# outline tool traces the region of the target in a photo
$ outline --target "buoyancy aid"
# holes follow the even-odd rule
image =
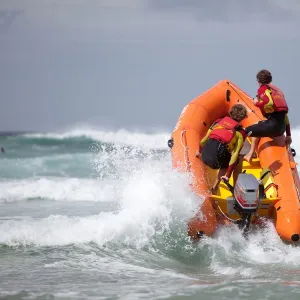
[[[235,135],[236,130],[241,129],[241,125],[230,117],[225,117],[219,121],[214,125],[210,134],[209,133],[209,138],[212,139],[217,140],[225,144],[229,144]]]
[[[288,106],[283,93],[279,88],[271,84],[268,85],[268,86],[271,90],[271,96],[273,100],[274,104],[274,111],[284,111],[288,112]]]
[[[266,96],[268,98],[267,102],[262,109],[262,113],[265,114],[276,112],[288,112],[288,106],[286,102],[285,97],[282,91],[277,87],[271,84],[267,84],[269,85],[265,85],[265,87],[262,91],[261,95],[259,95],[259,98],[262,99]]]

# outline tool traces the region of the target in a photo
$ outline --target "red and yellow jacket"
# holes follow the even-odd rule
[[[275,112],[286,112],[285,122],[286,128],[286,132],[287,136],[291,136],[290,124],[289,121],[287,113],[288,113],[288,106],[283,93],[279,88],[274,85],[270,84],[266,84],[260,86],[257,92],[257,97],[258,101],[256,104],[257,107],[259,107],[263,115],[270,114],[271,114]]]
[[[229,179],[238,161],[238,157],[241,150],[244,142],[246,138],[246,134],[239,124],[239,123],[228,117],[224,117],[226,118],[216,120],[211,126],[207,132],[205,136],[200,142],[200,153],[208,140],[211,138],[227,144],[229,152],[231,153],[231,158],[226,174]],[[239,131],[236,127],[240,127]]]

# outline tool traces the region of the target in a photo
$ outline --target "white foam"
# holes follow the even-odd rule
[[[299,164],[300,160],[300,127],[296,127],[291,130],[292,138],[292,142],[291,147],[295,149],[297,153],[296,157],[295,155],[295,159]]]
[[[26,134],[25,136],[37,138],[62,139],[81,137],[90,138],[96,141],[118,144],[134,146],[134,147],[152,149],[167,149],[167,141],[170,137],[171,133],[165,132],[148,134],[150,133],[144,133],[136,130],[132,131],[121,129],[114,132],[114,131],[99,130],[91,128],[77,128],[62,132],[45,133],[41,134],[40,133],[34,134]]]
[[[42,198],[51,200],[62,201],[114,201],[116,194],[115,188],[117,188],[114,182],[110,180],[103,182],[97,179],[62,178],[32,178],[34,179],[29,179],[9,181],[4,181],[0,182],[0,202],[15,202],[29,199]]]
[[[158,169],[150,164],[130,175],[119,184],[119,196],[116,200],[120,203],[119,213],[105,212],[95,215],[83,217],[70,217],[58,215],[53,215],[46,218],[36,219],[2,220],[0,224],[0,243],[10,245],[57,245],[78,244],[92,242],[102,245],[112,242],[129,244],[139,248],[149,244],[154,235],[165,233],[175,218],[182,220],[192,216],[192,210],[199,204],[188,187],[186,175],[173,172],[167,162],[164,164],[160,164]],[[58,186],[63,187],[66,182],[51,182],[48,189],[49,194],[54,193]],[[40,195],[41,191],[34,191],[39,186],[35,184],[31,186],[31,195]],[[75,181],[75,186],[81,186],[81,180]],[[49,182],[42,180],[40,186],[49,184]],[[76,191],[73,196],[80,198]],[[84,186],[85,192],[89,189]],[[21,185],[18,191],[22,191]],[[62,198],[61,194],[56,196]],[[91,198],[96,197],[92,194]]]
[[[230,276],[238,276],[242,278],[253,278],[259,275],[267,274],[270,272],[280,272],[281,267],[286,267],[291,268],[300,266],[300,253],[298,248],[284,243],[279,237],[272,223],[270,221],[265,228],[250,234],[248,239],[244,238],[240,230],[235,227],[228,228],[224,227],[218,230],[213,238],[207,238],[198,246],[201,248],[209,246],[211,258],[210,269],[216,274]]]

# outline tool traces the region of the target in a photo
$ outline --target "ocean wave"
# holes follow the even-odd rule
[[[105,182],[95,179],[69,178],[50,177],[46,178],[35,178],[0,182],[0,202],[14,202],[37,199],[59,201],[91,201],[95,202],[102,201],[110,202],[114,200],[116,196],[116,191],[117,187],[115,182],[107,180]]]
[[[131,131],[123,129],[115,131],[110,131],[90,129],[75,129],[68,131],[64,132],[42,133],[34,133],[26,134],[22,135],[22,138],[26,138],[33,141],[40,140],[44,140],[46,144],[47,142],[62,141],[92,141],[113,144],[136,147],[138,148],[155,149],[167,149],[167,141],[170,137],[170,133],[144,133],[135,131]]]
[[[109,201],[118,203],[118,210],[105,212],[99,214],[80,217],[60,215],[51,215],[45,218],[27,218],[4,220],[0,220],[0,243],[8,245],[63,245],[94,242],[101,246],[107,243],[123,242],[136,247],[142,247],[151,243],[152,236],[157,234],[162,235],[174,221],[190,218],[199,204],[199,200],[195,196],[188,188],[188,181],[186,175],[174,173],[170,169],[166,171],[149,166],[147,170],[142,170],[130,175],[117,183],[112,182],[109,184],[104,182],[75,180],[53,181],[41,180],[28,185],[28,181],[4,188],[1,187],[2,199],[9,198],[13,199],[25,197],[45,196],[60,199],[82,200],[88,197],[93,201]],[[182,223],[185,238],[185,223]],[[40,209],[43,207],[41,202]]]

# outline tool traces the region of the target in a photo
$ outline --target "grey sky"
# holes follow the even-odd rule
[[[230,79],[249,94],[255,96],[257,88],[255,78],[256,72],[263,67],[272,70],[274,81],[285,91],[291,110],[290,115],[293,127],[300,124],[298,116],[298,77],[300,45],[300,0],[226,0],[203,1],[199,0],[31,0],[2,0],[0,4],[0,85],[1,91],[0,130],[50,130],[68,128],[79,123],[102,127],[150,129],[154,128],[172,130],[184,105],[222,79]]]

